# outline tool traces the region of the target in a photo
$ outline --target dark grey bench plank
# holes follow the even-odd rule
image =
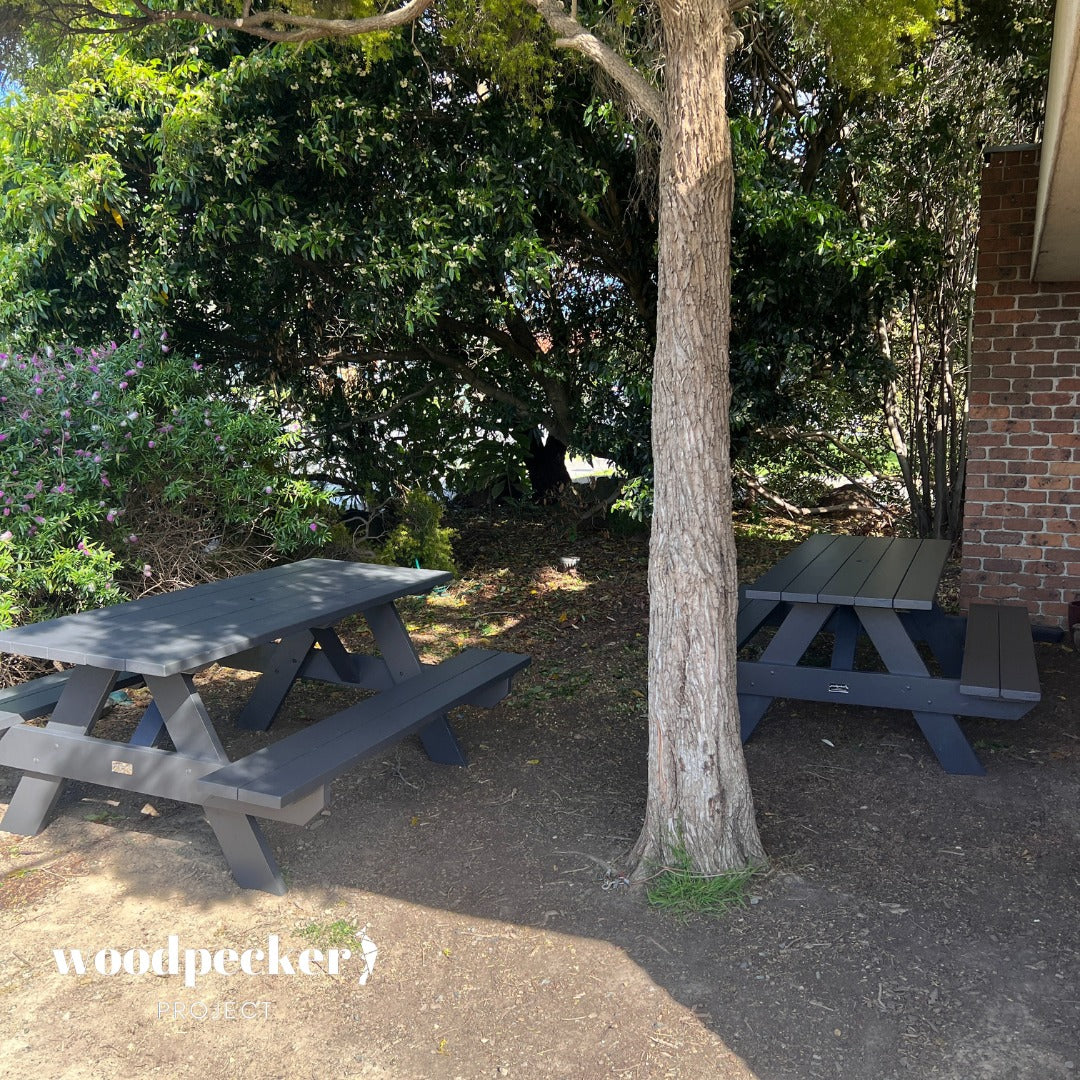
[[[960,683],[961,692],[977,697],[1034,702],[1042,699],[1029,617],[1025,606],[981,603],[971,605],[968,615]]]
[[[1014,605],[1000,605],[998,610],[1002,697],[1008,700],[1041,701],[1041,688],[1035,654],[1030,618],[1026,606]]]
[[[748,599],[780,600],[782,591],[839,538],[829,534],[814,534],[790,553],[745,590],[745,594]]]
[[[864,544],[861,553],[863,566],[869,566],[869,573],[850,590],[852,598],[831,600],[839,591],[831,582],[827,591],[830,595],[830,602],[849,603],[860,606],[892,607],[894,598],[911,566],[918,550],[919,540],[894,539],[886,542],[879,540],[871,544]],[[872,551],[877,558],[869,557]]]
[[[901,609],[928,610],[932,608],[943,568],[951,546],[948,540],[912,541],[918,545],[917,555],[895,596],[893,606]]]
[[[475,694],[497,683],[506,682],[531,661],[527,656],[472,648],[389,689],[202,778],[198,786],[204,793],[279,809],[334,779],[366,756],[423,727],[441,712],[469,701]]]
[[[852,605],[860,602],[863,597],[879,597],[882,586],[888,589],[887,595],[891,598],[911,562],[911,557],[907,558],[890,588],[888,583],[892,575],[896,573],[896,560],[888,557],[893,548],[893,541],[866,543],[866,537],[857,541],[857,547],[832,577],[822,587],[818,596],[818,602],[841,605]]]
[[[451,579],[445,572],[311,559],[289,565],[93,611],[0,632],[0,651],[158,676],[193,670],[206,664],[311,626],[328,626],[350,614],[393,601],[404,595],[422,593]]]
[[[40,717],[52,711],[69,679],[69,672],[57,672],[0,691],[0,731],[29,719]],[[129,674],[117,678],[114,688],[118,689],[142,683],[141,676]]]
[[[808,566],[782,590],[781,599],[791,602],[806,603],[816,603],[822,590],[838,574],[848,561],[856,556],[862,544],[862,538],[847,536],[838,536],[833,538],[833,542]]]

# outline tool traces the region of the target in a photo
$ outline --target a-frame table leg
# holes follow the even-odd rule
[[[146,684],[163,718],[167,730],[178,753],[189,757],[226,764],[228,759],[190,674],[181,674],[162,678],[146,676]],[[257,821],[243,812],[203,806],[203,810],[218,840],[227,863],[237,883],[244,888],[258,889],[281,895],[287,890],[280,870]]]
[[[73,669],[45,730],[60,729],[67,733],[88,734],[102,713],[116,678],[116,672],[92,667],[78,667]],[[63,789],[64,777],[53,777],[48,774],[48,761],[42,763],[40,775],[23,775],[0,824],[0,829],[19,835],[34,836],[42,830]],[[4,748],[0,743],[0,764]]]
[[[422,664],[398,612],[393,604],[385,604],[366,610],[364,614],[386,665],[395,684],[421,672]],[[463,765],[467,764],[467,758],[444,712],[419,732],[423,746],[430,759],[439,763]]]

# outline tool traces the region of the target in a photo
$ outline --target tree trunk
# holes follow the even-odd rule
[[[534,500],[539,503],[548,501],[556,497],[571,481],[565,462],[567,448],[565,443],[549,433],[544,440],[538,431],[533,431],[530,436],[528,451],[525,458],[525,464],[532,487]]]
[[[739,732],[734,639],[738,601],[729,455],[730,231],[733,177],[725,94],[727,5],[710,0],[661,0],[665,55],[663,140],[660,171],[659,304],[653,386],[652,434],[655,481],[650,561],[649,702],[649,789],[644,827],[634,851],[639,877],[681,846],[699,871],[714,873],[764,861]]]

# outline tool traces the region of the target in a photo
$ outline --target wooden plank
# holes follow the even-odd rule
[[[894,597],[893,608],[913,610],[930,610],[933,606],[944,565],[948,557],[951,545],[948,540],[918,540],[918,550],[910,568]]]
[[[892,607],[894,598],[911,566],[918,552],[919,540],[895,538],[891,539],[874,539],[877,558],[871,571],[860,585],[851,602],[856,606],[875,607]]]
[[[855,557],[860,549],[864,538],[845,536],[833,537],[833,542],[808,566],[788,583],[782,591],[780,599],[794,603],[818,603],[821,591],[851,558]]]
[[[1005,700],[1041,701],[1041,691],[1029,614],[1025,605],[1003,605],[998,608],[999,642],[999,658],[1001,695]]]
[[[252,804],[280,808],[335,778],[364,757],[422,727],[434,716],[467,700],[483,687],[508,678],[531,662],[527,656],[470,649],[441,664],[426,667],[423,672],[370,699],[342,711],[301,732],[291,735],[203,778],[199,787],[208,794],[238,799]]]
[[[814,534],[794,549],[778,563],[745,590],[745,596],[749,599],[780,600],[785,598],[783,594],[788,585],[831,546],[835,543],[838,537],[828,534]]]
[[[196,782],[201,775],[219,769],[221,763],[187,757],[172,751],[107,740],[77,732],[21,725],[11,729],[0,742],[0,763],[33,775],[62,778],[198,804],[200,800]]]
[[[854,605],[864,592],[865,583],[874,573],[878,565],[887,554],[891,546],[890,541],[873,538],[860,538],[855,549],[834,574],[822,587],[818,595],[818,602],[848,606]]]
[[[977,697],[992,698],[1001,698],[998,614],[999,606],[995,604],[972,604],[968,613],[960,682],[960,691]]]

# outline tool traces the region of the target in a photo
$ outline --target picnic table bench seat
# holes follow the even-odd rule
[[[247,806],[278,810],[288,807],[342,775],[362,759],[427,726],[436,716],[460,704],[492,705],[509,692],[511,678],[531,662],[528,656],[471,648],[437,665],[424,665],[422,671],[384,691],[202,777],[197,786],[207,796],[230,799]]]
[[[979,698],[1037,702],[1042,698],[1030,621],[1026,606],[1000,603],[974,603],[968,611],[960,685],[961,692]]]
[[[0,691],[0,733],[21,722],[46,715],[54,709],[70,677],[69,670],[40,677]],[[115,689],[141,684],[143,680],[141,675],[130,673],[117,677]]]

